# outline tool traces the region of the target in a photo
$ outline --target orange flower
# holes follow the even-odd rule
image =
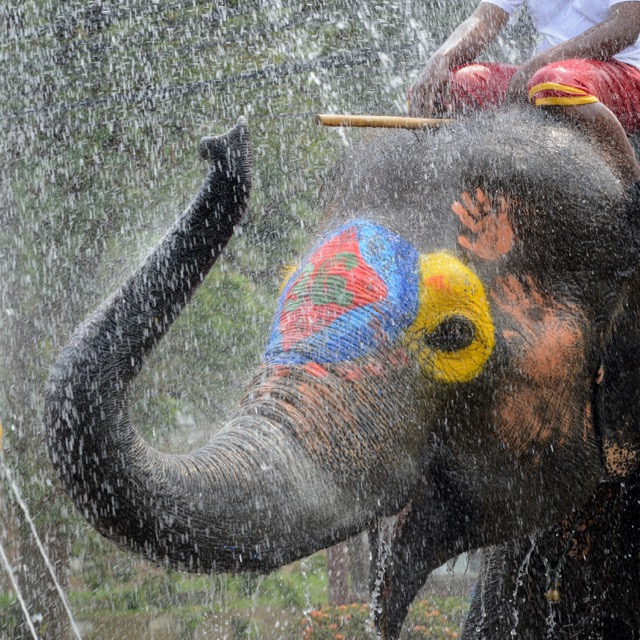
[[[334,637],[335,640],[345,640],[345,636],[341,634],[335,634]]]
[[[329,629],[334,631],[337,630],[338,626],[337,624],[333,623],[329,625]]]

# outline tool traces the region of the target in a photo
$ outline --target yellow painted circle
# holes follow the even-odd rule
[[[484,288],[477,275],[451,254],[441,252],[419,256],[418,313],[406,336],[407,346],[416,354],[424,373],[439,381],[451,383],[469,381],[481,372],[495,345],[494,328]],[[444,321],[454,316],[466,318],[474,328],[473,341],[467,346],[457,351],[443,351],[425,345],[424,337],[432,332]]]

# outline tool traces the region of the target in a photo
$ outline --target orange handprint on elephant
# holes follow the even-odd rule
[[[492,197],[478,187],[473,196],[466,191],[461,194],[460,201],[453,202],[452,209],[466,228],[465,233],[457,238],[460,246],[486,260],[496,260],[511,250],[514,240],[513,228],[508,216],[508,211],[512,202],[508,197],[501,195]]]

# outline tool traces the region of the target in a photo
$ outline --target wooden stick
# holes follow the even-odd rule
[[[356,115],[336,114],[320,114],[316,116],[316,122],[324,126],[339,126],[362,127],[389,128],[417,129],[424,128],[436,128],[454,121],[453,119],[417,118],[412,117],[390,116]]]

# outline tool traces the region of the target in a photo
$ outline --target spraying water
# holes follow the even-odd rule
[[[38,637],[29,613],[28,608],[18,585],[10,562],[6,554],[3,546],[0,541],[0,560],[7,573],[12,587],[22,610],[25,620],[34,639],[37,640]],[[0,422],[0,469],[5,469],[2,445],[2,425]]]
[[[354,10],[345,0],[326,3],[256,2],[242,6],[186,1],[124,7],[117,3],[57,3],[28,0],[0,10],[8,25],[3,61],[7,74],[0,109],[9,131],[1,142],[3,162],[0,166],[0,262],[2,313],[0,340],[3,344],[0,410],[10,412],[26,451],[30,486],[44,482],[48,470],[30,444],[42,436],[35,431],[45,375],[54,353],[88,310],[108,295],[128,265],[136,263],[194,191],[200,179],[200,167],[194,162],[193,142],[211,129],[222,131],[242,112],[249,116],[257,151],[255,197],[249,225],[220,274],[213,274],[139,383],[135,422],[151,426],[142,435],[162,447],[189,450],[212,435],[194,430],[217,405],[234,405],[229,399],[252,368],[269,325],[280,268],[296,255],[317,226],[310,203],[318,185],[318,166],[330,166],[345,132],[318,132],[309,116],[318,112],[404,113],[407,85],[429,53],[474,4],[398,0],[383,8]],[[0,461],[0,474],[18,502],[53,581],[76,637],[80,637],[66,598],[17,486],[25,487],[16,465],[12,470]],[[69,567],[84,567],[91,581],[100,579],[101,547],[85,535],[75,544]],[[53,588],[51,602],[42,604],[45,614],[58,609]],[[306,587],[304,610],[317,606]],[[29,588],[19,602],[28,618]],[[244,325],[243,334],[233,332],[229,317]],[[313,577],[303,563],[303,583]]]
[[[4,457],[2,445],[2,425],[0,421],[0,477],[4,477],[13,494],[16,501],[22,510],[30,528],[32,534],[62,602],[69,619],[70,625],[76,638],[81,639],[81,635],[69,606],[66,595],[56,575],[55,571],[33,521],[26,503],[23,499],[10,469],[4,462]],[[3,548],[0,546],[3,563],[9,574],[11,582],[25,614],[26,619],[35,639],[37,636],[23,599]]]
[[[10,563],[6,555],[4,548],[0,542],[0,561],[7,572],[12,586],[24,615],[25,619],[33,637],[37,640],[38,637],[29,613],[28,609],[14,575],[14,573]]]

